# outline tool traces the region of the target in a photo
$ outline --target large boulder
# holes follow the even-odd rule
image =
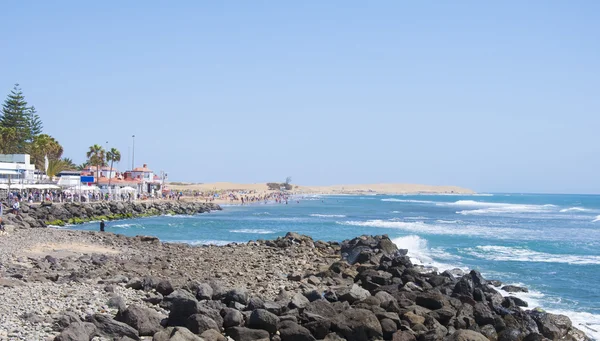
[[[315,341],[314,335],[311,335],[310,331],[304,327],[303,327],[292,321],[282,321],[279,327],[279,330],[281,341]]]
[[[185,326],[187,320],[189,316],[193,315],[199,312],[198,302],[195,296],[189,292],[185,290],[180,290],[175,291],[169,295],[164,298],[170,302],[170,310],[168,318],[168,324],[171,326]]]
[[[416,341],[416,340],[415,336],[411,333],[407,331],[398,331],[392,335],[392,341]]]
[[[96,326],[92,323],[86,322],[75,322],[68,325],[59,335],[54,338],[55,341],[87,341],[92,340],[93,337],[97,335],[97,330]]]
[[[455,332],[447,338],[447,341],[490,341],[484,335],[475,331],[471,330],[458,330]]]
[[[339,300],[342,301],[347,301],[351,304],[357,301],[359,301],[365,299],[371,295],[369,291],[360,287],[359,285],[355,284],[354,283],[350,289],[351,290],[345,291],[347,292],[338,293]]]
[[[118,313],[114,320],[122,322],[136,329],[140,336],[151,336],[163,329],[160,322],[167,316],[164,316],[152,309],[136,305],[131,305],[123,311]]]
[[[242,304],[245,305],[248,303],[249,295],[248,291],[246,289],[242,288],[235,288],[233,289],[228,291],[225,295],[224,300],[226,304],[228,304],[232,302],[237,302]]]
[[[475,320],[477,324],[481,326],[494,323],[494,315],[487,305],[486,305],[482,303],[476,303],[473,308],[473,315]]]
[[[95,325],[97,329],[99,334],[106,337],[111,338],[126,336],[134,340],[140,340],[139,338],[138,331],[132,327],[122,322],[116,321],[113,319],[104,315],[99,314],[95,314],[89,317],[89,321]]]
[[[530,313],[530,315],[536,323],[541,334],[550,339],[555,340],[564,337],[572,326],[572,322],[567,316],[561,315],[557,315],[535,310]]]
[[[252,329],[238,326],[236,327],[227,328],[225,332],[231,338],[236,341],[251,341],[265,339],[269,339],[270,335],[267,331],[259,329]]]
[[[334,318],[332,322],[332,330],[337,332],[344,336],[349,341],[366,341],[372,339],[379,339],[383,337],[382,329],[379,321],[374,313],[365,309],[348,309]]]
[[[420,294],[416,297],[415,303],[420,306],[433,310],[439,309],[444,306],[444,296],[440,293],[435,291],[431,291]]]
[[[219,332],[220,328],[214,320],[207,316],[200,314],[193,314],[187,318],[186,322],[186,326],[192,333],[197,334],[201,334],[207,330],[213,329]]]
[[[224,328],[228,328],[233,327],[240,326],[244,325],[244,318],[243,314],[239,311],[235,309],[229,308],[223,308],[220,313],[223,319],[223,323],[222,324]]]
[[[193,334],[191,331],[184,327],[178,327],[169,327],[166,329],[157,333],[153,336],[152,341],[205,341],[198,336]]]
[[[262,309],[257,309],[251,312],[248,324],[250,328],[267,330],[269,333],[274,334],[277,330],[277,326],[279,322],[279,317],[272,313],[266,310]]]

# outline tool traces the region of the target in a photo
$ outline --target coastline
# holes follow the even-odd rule
[[[83,224],[87,222],[104,220],[106,221],[137,218],[169,214],[177,214],[190,215],[203,213],[222,209],[216,204],[191,201],[161,200],[153,200],[151,201],[106,201],[86,203],[72,202],[45,204],[36,203],[32,204],[22,202],[19,217],[10,212],[4,214],[2,218],[5,225],[6,232],[11,232],[17,229],[28,228],[41,228],[49,226],[59,226]]]
[[[150,335],[166,330],[159,323],[163,319],[172,326],[168,333],[197,327],[178,306],[181,302],[193,303],[205,320],[204,328],[193,330],[199,335],[211,329],[240,341],[249,333],[268,336],[278,329],[282,341],[286,341],[287,330],[292,327],[307,340],[342,337],[349,341],[381,339],[457,340],[466,333],[474,340],[491,337],[507,339],[543,336],[553,339],[568,337],[573,340],[587,340],[581,332],[572,327],[569,318],[520,307],[525,304],[514,297],[502,297],[494,287],[515,291],[525,289],[502,287],[500,283],[483,279],[477,271],[466,273],[455,271],[438,274],[413,264],[386,236],[364,236],[340,243],[315,241],[309,237],[292,233],[271,241],[261,240],[223,246],[193,246],[175,243],[163,243],[154,237],[127,237],[110,233],[49,229],[22,229],[0,239],[1,279],[0,324],[7,329],[0,332],[0,339],[53,339],[55,335],[64,334],[86,325],[105,341],[117,335],[108,335],[117,326],[132,339],[139,339],[140,326],[123,317],[126,311],[136,309],[154,323]],[[262,314],[263,310],[269,312],[277,322],[271,327],[254,324],[252,316]],[[224,322],[230,313],[241,318],[233,325]],[[371,330],[364,338],[352,336],[359,330]],[[351,316],[355,323],[343,324]],[[291,326],[284,325],[283,320],[294,322]]]

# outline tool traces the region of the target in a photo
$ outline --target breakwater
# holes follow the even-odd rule
[[[6,230],[10,232],[15,229],[45,227],[49,225],[62,226],[69,224],[79,224],[91,221],[102,220],[114,220],[170,214],[176,214],[189,215],[209,212],[213,210],[222,210],[218,205],[209,203],[174,201],[144,201],[142,202],[111,202],[81,203],[21,204],[19,215],[14,215],[10,209],[6,209],[3,218]]]

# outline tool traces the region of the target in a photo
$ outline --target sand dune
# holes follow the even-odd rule
[[[434,194],[438,193],[443,194],[471,194],[476,192],[469,189],[453,186],[440,186],[413,184],[357,184],[353,185],[312,186],[294,185],[293,192],[297,193],[324,194],[363,194],[367,193],[374,194]],[[246,184],[242,184],[226,182],[216,182],[218,183],[194,184],[169,183],[168,188],[175,190],[216,191],[234,191],[238,190],[264,192],[268,189],[265,183]]]

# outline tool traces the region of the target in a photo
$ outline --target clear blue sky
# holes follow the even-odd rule
[[[441,1],[437,2],[363,1],[7,1],[0,4],[0,96],[8,94],[15,82],[20,83],[29,102],[37,107],[47,133],[56,137],[65,147],[65,155],[81,163],[89,146],[96,143],[119,148],[124,156],[119,168],[126,168],[132,133],[136,135],[135,161],[169,173],[170,180],[205,182],[220,181],[265,182],[293,177],[294,182],[307,185],[394,182],[461,185],[480,191],[527,192],[600,192],[600,117],[600,1]]]

